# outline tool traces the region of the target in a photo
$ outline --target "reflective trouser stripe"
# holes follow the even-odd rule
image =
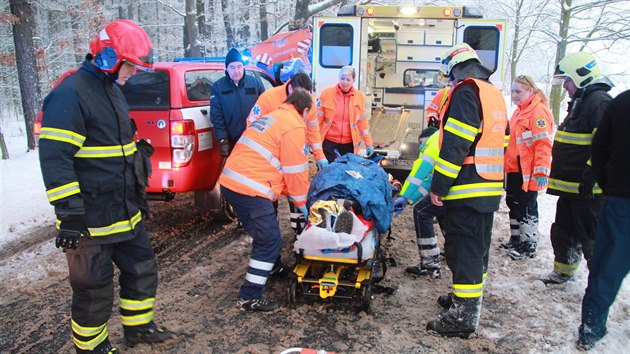
[[[246,280],[252,283],[260,285],[265,285],[267,280],[267,277],[255,275],[250,273],[247,273],[246,276]]]
[[[148,311],[148,312],[136,315],[126,316],[125,315],[121,315],[121,323],[125,326],[138,326],[150,323],[152,321],[153,321],[154,316],[154,312],[152,311]]]
[[[127,310],[135,311],[152,309],[155,302],[155,298],[149,298],[142,300],[136,300],[126,299],[120,298],[120,308]]]
[[[71,320],[71,325],[73,333],[73,341],[76,347],[82,350],[92,350],[108,338],[108,332],[106,324],[96,327],[84,327],[79,325],[73,320]]]
[[[482,296],[483,290],[483,282],[478,284],[453,284],[453,294],[458,297],[463,298],[477,298]]]
[[[554,261],[554,271],[561,274],[565,275],[572,276],[575,274],[580,263],[578,262],[577,264],[573,265],[566,264],[558,262],[559,261]]]

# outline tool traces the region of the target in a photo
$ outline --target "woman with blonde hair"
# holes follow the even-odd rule
[[[553,118],[548,106],[548,101],[546,96],[530,76],[520,75],[514,79],[511,88],[511,100],[518,106],[510,120],[510,138],[505,157],[504,167],[507,175],[506,190],[506,201],[509,211],[511,235],[508,242],[501,244],[501,247],[509,250],[509,256],[516,260],[535,257],[538,234],[538,210],[537,199],[538,191],[543,190],[547,185],[550,172],[553,128]]]

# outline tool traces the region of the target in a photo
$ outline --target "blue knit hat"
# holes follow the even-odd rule
[[[244,64],[245,64],[244,60],[243,60],[242,56],[238,50],[234,48],[231,48],[228,52],[226,56],[225,64],[226,68],[230,63],[235,62],[240,62]]]

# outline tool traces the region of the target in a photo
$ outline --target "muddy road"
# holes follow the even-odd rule
[[[179,195],[170,203],[152,202],[151,218],[146,224],[158,259],[160,278],[155,312],[156,322],[180,334],[176,343],[161,347],[139,346],[130,349],[125,346],[116,301],[109,324],[110,341],[124,353],[276,353],[292,347],[304,347],[340,353],[464,353],[475,352],[518,353],[563,350],[578,324],[564,324],[566,335],[545,336],[551,329],[564,323],[560,313],[545,321],[540,318],[546,311],[543,283],[526,286],[522,291],[534,293],[538,298],[512,290],[510,286],[487,286],[479,331],[471,340],[446,339],[425,332],[426,322],[436,318],[440,312],[435,298],[449,291],[451,274],[443,262],[443,279],[417,278],[404,273],[404,268],[418,262],[411,210],[407,209],[393,224],[393,240],[383,239],[384,253],[393,260],[381,285],[393,289],[393,294],[382,293],[374,294],[369,314],[347,301],[301,301],[296,306],[288,303],[288,279],[271,278],[266,289],[266,296],[279,300],[282,308],[270,313],[253,313],[241,311],[236,307],[237,294],[245,273],[252,241],[232,223],[214,222],[209,214],[195,210],[192,195]],[[0,319],[0,353],[72,353],[70,322],[71,293],[66,272],[65,258],[52,244],[54,229],[44,226],[18,243],[9,244],[0,251]],[[504,209],[496,214],[495,233],[491,258],[491,275],[497,280],[521,277],[529,283],[527,271],[534,266],[544,269],[548,262],[533,260],[520,263],[508,261],[496,248],[508,231],[507,215]],[[288,207],[282,199],[279,208],[283,238],[283,257],[289,264],[295,259],[291,253],[293,237],[288,222]],[[579,311],[579,300],[564,310]],[[550,289],[552,293],[562,294],[561,289]]]

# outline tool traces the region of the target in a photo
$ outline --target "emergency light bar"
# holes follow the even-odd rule
[[[482,18],[481,14],[478,10],[461,6],[426,6],[404,5],[397,6],[395,5],[347,5],[340,8],[337,15],[342,16],[376,17],[407,18],[447,19],[468,18],[466,17],[477,18]]]

